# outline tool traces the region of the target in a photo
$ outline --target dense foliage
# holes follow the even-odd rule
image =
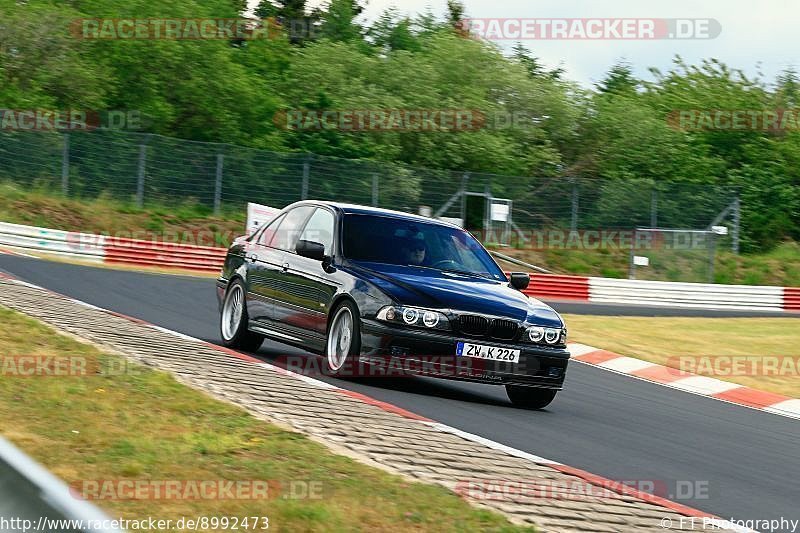
[[[674,126],[676,109],[792,109],[798,104],[798,79],[790,69],[772,83],[751,78],[714,60],[688,66],[678,57],[669,72],[653,72],[653,81],[636,80],[627,64],[616,64],[597,88],[585,89],[565,79],[562,70],[548,71],[522,45],[505,54],[497,46],[465,36],[457,23],[464,11],[459,2],[449,1],[449,11],[439,18],[428,13],[409,20],[390,10],[368,27],[357,23],[361,7],[353,0],[333,0],[324,8],[306,9],[304,0],[262,1],[257,14],[281,22],[302,18],[312,30],[301,36],[286,30],[258,40],[80,40],[68,31],[76,18],[240,17],[244,6],[241,0],[132,0],[122,3],[110,0],[31,1],[0,0],[0,109],[131,109],[143,112],[147,132],[195,140],[221,142],[266,149],[403,163],[421,167],[537,177],[528,181],[517,179],[504,191],[524,207],[544,179],[557,181],[579,178],[595,184],[593,193],[620,205],[643,184],[687,184],[687,190],[702,190],[703,186],[729,186],[738,190],[742,201],[745,250],[764,249],[788,238],[800,239],[800,137],[797,130],[687,131]],[[433,132],[383,132],[299,131],[278,127],[273,117],[292,109],[476,109],[488,118],[486,127],[471,131]],[[518,117],[511,127],[499,127],[503,117]],[[617,221],[610,219],[596,222],[612,225]]]

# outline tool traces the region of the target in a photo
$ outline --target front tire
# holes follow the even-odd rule
[[[246,293],[244,284],[240,279],[236,279],[228,288],[220,315],[220,332],[222,340],[224,346],[250,352],[258,351],[264,340],[264,336],[249,331],[247,327],[249,320],[246,302]]]
[[[551,403],[557,394],[557,390],[511,385],[506,385],[506,393],[514,406],[530,409],[542,409]]]
[[[356,307],[352,302],[346,300],[334,309],[328,330],[325,354],[325,369],[327,374],[334,376],[345,376],[354,377],[354,367],[353,363],[357,358],[360,351],[361,340],[360,335],[360,316]]]

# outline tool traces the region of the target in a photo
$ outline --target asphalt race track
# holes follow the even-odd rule
[[[670,490],[666,497],[727,519],[762,519],[798,518],[797,503],[800,499],[800,423],[795,420],[742,407],[660,386],[575,362],[571,364],[565,388],[547,410],[538,412],[512,408],[502,387],[418,378],[374,379],[364,382],[324,379],[454,427],[615,480],[646,480]],[[218,318],[213,279],[140,273],[72,265],[0,254],[0,269],[18,278],[107,309],[127,314],[191,336],[219,343]],[[556,310],[569,313],[626,314],[650,315],[767,316],[763,313],[726,313],[589,304],[555,303]],[[268,361],[278,355],[303,353],[280,344],[267,342],[258,354]],[[683,498],[671,493],[678,485],[695,487],[700,497]]]

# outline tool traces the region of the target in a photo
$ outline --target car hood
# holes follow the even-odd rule
[[[484,278],[409,266],[362,262],[350,262],[352,272],[375,286],[399,304],[427,308],[449,309],[473,313],[507,317],[543,326],[560,327],[564,324],[560,317],[551,307],[536,299],[528,297],[505,282]]]

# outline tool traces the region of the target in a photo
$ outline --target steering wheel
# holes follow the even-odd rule
[[[454,266],[458,266],[457,265],[456,261],[448,259],[444,259],[446,260],[441,260],[431,265],[434,268],[439,268],[444,267],[448,265]]]

